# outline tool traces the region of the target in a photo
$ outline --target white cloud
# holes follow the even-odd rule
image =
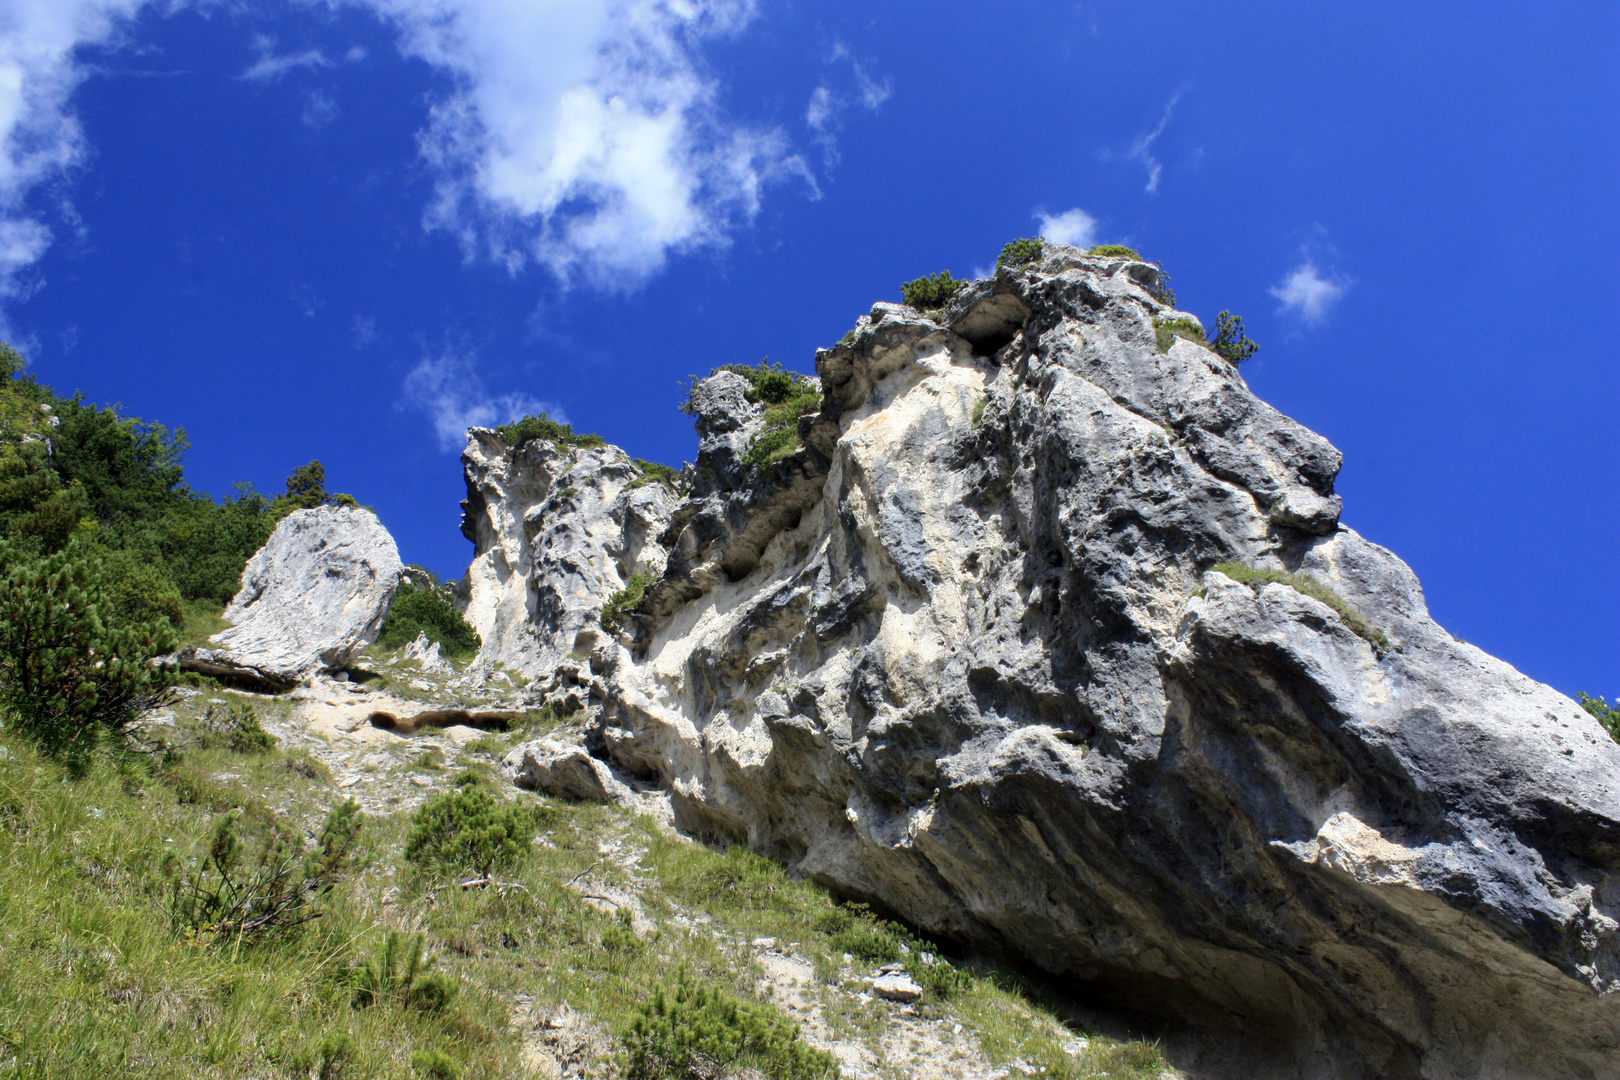
[[[1047,214],[1044,210],[1037,210],[1034,215],[1039,223],[1039,234],[1048,241],[1087,249],[1096,243],[1095,233],[1099,221],[1081,209],[1076,207],[1054,215]]]
[[[702,40],[736,32],[754,16],[746,0],[355,0],[369,5],[399,30],[402,50],[452,75],[456,90],[434,106],[420,149],[438,175],[437,198],[425,221],[459,236],[468,255],[484,254],[516,270],[532,259],[545,264],[565,282],[579,275],[603,287],[630,289],[661,268],[671,253],[724,244],[732,228],[756,215],[763,188],[773,180],[809,173],[778,131],[734,124],[721,115],[716,82],[703,71],[695,49]]]
[[[662,268],[671,254],[726,244],[733,230],[754,218],[767,185],[798,176],[815,192],[814,178],[778,130],[735,123],[720,110],[718,82],[701,66],[702,43],[741,30],[754,16],[753,0],[314,0],[370,9],[398,32],[401,51],[447,73],[453,89],[434,105],[418,143],[436,178],[436,195],[423,224],[456,234],[469,257],[484,255],[513,269],[540,262],[566,282],[580,277],[608,288],[631,289]],[[86,147],[69,99],[89,69],[73,57],[76,47],[111,44],[144,7],[173,11],[207,0],[0,0],[0,300],[15,299],[29,289],[25,272],[48,248],[52,235],[40,209],[24,205],[29,194],[83,162]],[[268,40],[242,77],[268,83],[297,68],[328,68],[334,61],[318,48],[278,56]],[[854,64],[857,99],[873,108],[889,91]],[[319,125],[332,111],[312,98],[304,119]],[[349,49],[343,61],[365,60],[365,50]]]
[[[568,423],[566,415],[559,406],[517,392],[491,396],[469,357],[448,349],[440,357],[425,357],[409,374],[404,383],[405,394],[411,404],[427,413],[432,420],[442,451],[458,451],[465,445],[467,428],[499,426],[532,414],[545,414],[559,423]]]
[[[79,124],[68,108],[69,97],[88,72],[73,59],[73,50],[80,45],[104,44],[114,40],[145,0],[8,0],[0,6],[0,300],[15,299],[30,291],[24,272],[44,254],[52,237],[37,208],[26,206],[27,195],[46,181],[60,176],[84,161],[85,147]]]
[[[1351,282],[1337,278],[1324,278],[1313,261],[1308,258],[1289,272],[1283,281],[1268,291],[1281,302],[1278,312],[1295,314],[1308,324],[1319,323],[1342,297]]]
[[[318,130],[336,118],[340,111],[335,99],[331,94],[316,90],[306,95],[304,108],[301,114],[301,120],[305,125]]]
[[[333,65],[321,49],[313,49],[291,54],[275,55],[273,39],[261,37],[254,42],[260,55],[259,59],[245,70],[240,77],[245,80],[259,82],[274,82],[287,72],[301,68],[328,68]]]

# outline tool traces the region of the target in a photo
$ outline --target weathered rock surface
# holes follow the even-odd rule
[[[880,303],[845,342],[817,356],[824,408],[800,423],[804,446],[763,476],[740,460],[760,416],[735,375],[713,376],[696,394],[700,451],[686,501],[638,516],[634,545],[610,484],[591,509],[555,497],[564,455],[538,448],[524,462],[477,431],[468,451],[470,533],[479,545],[472,590],[486,643],[525,633],[527,671],[589,647],[590,746],[633,775],[666,784],[685,828],[746,844],[961,947],[1014,958],[1122,1007],[1165,1013],[1277,1052],[1246,1075],[1402,1077],[1620,1077],[1620,749],[1578,705],[1448,634],[1430,619],[1415,575],[1395,556],[1338,523],[1337,450],[1254,397],[1232,365],[1179,337],[1164,355],[1155,344],[1154,267],[1049,244],[1041,261],[968,286],[936,316]],[[1324,604],[1280,583],[1239,584],[1210,568],[1223,561],[1316,576],[1388,638],[1376,648]],[[581,629],[634,562],[665,568],[621,641]],[[576,554],[542,557],[536,537]]]
[[[234,625],[210,639],[218,648],[181,657],[182,666],[248,682],[261,678],[271,688],[286,689],[312,673],[342,669],[378,635],[403,567],[394,541],[373,512],[361,508],[324,506],[295,511],[281,521],[263,548],[246,564],[240,590],[223,614]]]
[[[510,751],[502,761],[517,787],[568,799],[610,803],[622,801],[630,790],[613,775],[608,765],[586,753],[582,747],[549,740],[537,740]]]
[[[528,677],[551,671],[571,654],[587,655],[605,635],[597,624],[602,604],[636,572],[661,573],[666,555],[653,540],[663,531],[675,500],[667,485],[646,476],[618,447],[563,447],[541,438],[510,448],[493,429],[472,428],[462,459],[468,487],[461,530],[475,545],[475,555],[462,586],[468,600],[464,616],[483,639],[478,664],[499,663]]]

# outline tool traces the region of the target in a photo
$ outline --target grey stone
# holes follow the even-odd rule
[[[614,777],[607,764],[589,755],[583,748],[550,740],[539,740],[514,748],[503,760],[503,765],[511,775],[516,786],[554,796],[578,800],[611,803],[620,802],[628,793],[628,788]]]
[[[1269,1064],[1247,1074],[1358,1077],[1617,1077],[1620,1032],[1620,749],[1577,704],[1448,634],[1429,617],[1416,577],[1398,558],[1339,523],[1338,450],[1253,396],[1233,364],[1188,340],[1157,351],[1152,266],[1048,244],[1041,261],[968,286],[941,313],[877,304],[846,341],[817,355],[823,408],[800,423],[805,447],[763,475],[741,462],[760,415],[727,373],[697,387],[699,451],[688,494],[636,556],[664,573],[618,639],[591,641],[587,745],[631,774],[664,783],[684,829],[769,853],[809,877],[967,950],[1030,966],[1075,989],[1235,1040]],[[582,625],[622,569],[587,587],[567,584],[572,567],[530,559],[514,577],[576,612],[526,619],[549,628]],[[1281,583],[1241,584],[1209,569],[1225,560],[1317,577],[1386,637],[1379,645],[1358,636],[1332,608]],[[536,528],[579,532],[604,515],[560,508],[536,516]],[[480,519],[526,519],[521,506],[497,507],[491,486]]]
[[[871,983],[872,992],[877,996],[889,1000],[904,1003],[910,1003],[921,1000],[923,989],[909,977],[901,974],[886,974],[874,978]]]
[[[251,684],[259,680],[269,689],[286,689],[313,673],[342,670],[377,637],[402,570],[396,544],[373,512],[361,508],[324,506],[295,511],[282,520],[262,549],[247,562],[239,591],[223,614],[233,625],[210,639],[217,648],[193,650],[181,655],[181,666]]]

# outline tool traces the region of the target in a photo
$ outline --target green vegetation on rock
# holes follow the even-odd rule
[[[606,445],[606,441],[600,435],[575,433],[570,425],[551,420],[545,413],[537,415],[526,415],[521,420],[497,427],[496,432],[507,445],[515,451],[532,441],[542,439],[563,447],[593,448]]]
[[[948,270],[930,276],[926,276],[903,283],[901,287],[903,302],[920,311],[930,311],[943,307],[967,281],[954,278]]]
[[[402,579],[398,586],[376,642],[386,648],[399,648],[409,644],[420,634],[439,644],[443,655],[451,657],[472,656],[481,646],[481,638],[445,596],[446,590],[442,585],[418,587],[410,581]]]
[[[1094,257],[1115,258],[1126,258],[1138,261],[1143,261],[1142,257],[1139,252],[1129,246],[1118,244],[1101,244],[1090,247],[1087,254]]]
[[[1004,245],[996,263],[996,268],[1025,265],[1040,260],[1044,247],[1044,238],[1038,236],[1032,238],[1016,239]]]
[[[1209,347],[1201,326],[1195,321],[1188,318],[1175,318],[1173,319],[1155,319],[1154,324],[1157,345],[1160,353],[1168,353],[1176,338],[1182,338],[1201,346]]]
[[[655,580],[652,576],[637,572],[632,574],[624,587],[612,593],[604,605],[599,615],[599,625],[610,633],[617,633],[620,628],[619,613],[637,608],[644,599],[646,588]]]
[[[1215,337],[1209,341],[1209,347],[1214,351],[1235,365],[1240,365],[1252,357],[1258,350],[1257,344],[1245,336],[1241,318],[1233,316],[1229,311],[1223,310],[1217,316],[1217,328]]]
[[[1389,649],[1387,636],[1369,624],[1346,600],[1325,584],[1309,574],[1292,574],[1247,566],[1239,563],[1223,562],[1211,568],[1235,581],[1256,587],[1267,582],[1281,583],[1330,607],[1350,630],[1367,641],[1381,653]]]

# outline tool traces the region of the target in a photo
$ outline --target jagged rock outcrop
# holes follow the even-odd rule
[[[1162,1013],[1230,1033],[1253,1051],[1246,1075],[1407,1078],[1620,1077],[1620,749],[1578,705],[1448,634],[1429,617],[1417,579],[1398,558],[1338,523],[1337,450],[1253,396],[1233,365],[1191,341],[1156,345],[1155,268],[1049,244],[1040,261],[970,285],[936,315],[879,303],[844,343],[817,355],[823,411],[799,421],[803,447],[762,476],[740,458],[760,417],[736,376],[715,375],[694,394],[701,445],[690,492],[659,539],[666,570],[620,641],[597,637],[590,661],[591,747],[633,775],[666,784],[685,828],[751,846],[958,946],[1013,958],[1121,1007]],[[524,520],[489,537],[590,532],[588,519],[529,497],[503,509],[469,448],[469,487],[480,492],[478,520]],[[1359,634],[1330,606],[1281,581],[1240,582],[1212,568],[1221,562],[1316,578],[1372,627]],[[505,563],[531,594],[584,595],[532,557]]]
[[[654,539],[664,530],[675,499],[667,485],[645,474],[616,446],[570,447],[537,438],[511,448],[494,429],[472,428],[462,458],[467,484],[462,530],[475,547],[475,556],[461,587],[468,598],[464,616],[482,638],[479,664],[500,663],[527,676],[549,673],[572,654],[587,656],[604,636],[597,619],[605,601],[639,571],[655,575],[663,570],[665,555]]]
[[[295,511],[282,520],[264,546],[247,562],[239,591],[223,614],[233,625],[210,639],[219,648],[192,650],[180,657],[182,667],[269,690],[286,690],[310,674],[347,668],[356,654],[377,638],[403,568],[393,539],[372,511],[360,508],[325,506]]]

